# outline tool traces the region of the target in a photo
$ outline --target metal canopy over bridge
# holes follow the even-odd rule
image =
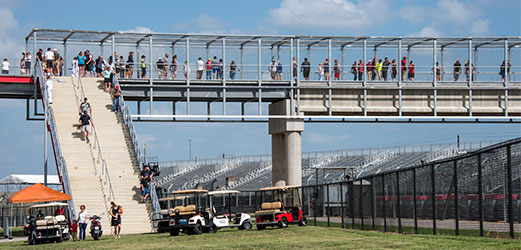
[[[496,51],[503,60],[511,62],[512,50],[521,47],[521,37],[389,37],[367,36],[307,36],[285,35],[183,34],[41,29],[33,29],[26,37],[26,48],[31,42],[35,53],[39,45],[61,45],[66,63],[73,56],[68,56],[68,46],[80,46],[91,49],[99,46],[101,55],[114,55],[116,48],[132,48],[136,49],[135,68],[142,49],[146,53],[149,76],[145,79],[118,79],[128,101],[137,101],[137,113],[134,118],[140,121],[174,121],[205,122],[212,121],[265,122],[271,118],[296,118],[311,122],[521,122],[521,82],[517,77],[521,70],[520,65],[513,65],[504,81],[484,78],[492,72],[484,72],[478,64],[478,51],[484,49]],[[405,55],[410,59],[413,50],[422,50],[422,56],[432,55],[432,63],[420,65],[427,70],[416,74],[426,76],[413,82],[402,80],[401,64],[397,62],[398,73],[396,81],[370,80],[365,73],[360,81],[347,80],[351,64],[345,61],[344,50],[357,51],[364,62],[363,70],[367,72],[368,51],[373,51],[376,58],[378,50],[395,52],[398,59]],[[301,71],[300,63],[305,56],[311,59],[311,52],[313,50],[327,50],[327,58],[333,59],[332,52],[340,53],[341,79],[333,80],[331,76],[328,81],[306,80],[300,76],[293,78],[292,57],[297,58],[297,73]],[[220,55],[224,61],[222,67],[226,70],[228,65],[227,55],[240,51],[239,68],[243,68],[238,79],[229,79],[225,72],[222,79],[205,80],[195,78],[196,58],[205,53],[209,58],[209,49],[221,50]],[[179,62],[186,61],[191,69],[188,79],[158,79],[153,58],[169,47],[173,54],[177,48],[186,54]],[[475,76],[466,81],[453,82],[451,78],[452,64],[444,63],[444,54],[449,50],[460,50],[468,51],[468,61],[477,68]],[[267,63],[272,58],[280,59],[286,67],[287,75],[281,80],[273,80],[266,76]],[[288,100],[290,107],[286,114],[269,114],[265,104]],[[172,114],[153,115],[153,102],[172,102]],[[442,76],[439,81],[429,70],[438,63],[439,51]],[[195,113],[191,106],[197,102],[206,104],[206,111]],[[240,113],[230,113],[226,108],[234,103],[241,104]],[[149,114],[142,114],[140,102],[148,102]],[[245,105],[257,104],[255,112],[248,111]],[[111,46],[111,53],[102,53],[105,46]],[[220,104],[218,114],[212,108],[212,104]],[[330,60],[329,75],[333,73],[332,60]],[[244,49],[249,50],[248,58],[244,57]],[[281,59],[281,49],[288,51]],[[184,111],[178,109],[177,104],[183,104]],[[306,50],[307,56],[302,55],[301,50]],[[271,51],[271,57],[262,55]],[[499,65],[492,73],[497,75]],[[182,63],[178,63],[178,70],[182,69]],[[257,55],[251,55],[252,49]]]

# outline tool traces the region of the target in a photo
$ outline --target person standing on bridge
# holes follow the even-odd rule
[[[297,69],[298,65],[298,62],[297,62],[295,57],[293,57],[292,62],[292,69],[293,73],[292,71],[293,78],[296,83],[298,75]]]
[[[363,81],[364,79],[363,80],[364,72],[364,62],[360,58],[358,65],[358,79],[359,81]]]
[[[323,71],[325,79],[325,81],[328,81],[330,76],[330,71],[329,67],[330,67],[329,63],[328,58],[326,58],[324,63],[323,64]]]
[[[188,77],[190,70],[189,66],[186,60],[183,65],[183,72],[185,79],[188,79]],[[202,75],[202,72],[201,73]]]
[[[455,82],[458,81],[460,75],[462,71],[462,66],[458,59],[455,64],[453,66],[453,70],[454,80]]]
[[[211,78],[209,79],[218,79],[219,77],[218,78],[219,64],[218,66],[219,61],[218,61],[216,56],[214,56],[213,60],[209,60],[211,65],[211,70],[213,73]],[[208,77],[207,78],[208,80]]]
[[[85,77],[85,56],[83,55],[83,51],[80,51],[78,55],[76,57],[78,61],[79,75],[81,77]]]
[[[414,82],[415,72],[415,65],[414,65],[412,60],[411,59],[409,66],[408,77],[410,82]]]
[[[385,81],[387,81],[388,72],[389,68],[390,62],[388,58],[389,57],[385,57],[384,61],[382,65],[381,76],[382,74],[382,79]]]
[[[392,81],[396,81],[397,71],[398,73],[396,59],[393,59],[391,62],[391,75]]]
[[[132,78],[133,74],[134,66],[134,61],[133,57],[134,55],[133,51],[130,51],[128,57],[125,68],[126,70],[126,78]]]
[[[113,97],[113,111],[116,112],[119,110],[119,98],[122,94],[122,92],[119,85],[117,85],[114,89],[112,93]]]
[[[141,78],[147,78],[147,70],[146,57],[147,56],[143,55],[142,54],[140,63],[141,73]]]
[[[22,52],[22,57],[20,61],[20,72],[23,76],[24,75],[26,74],[25,69],[25,59],[26,57],[24,52]]]
[[[407,71],[407,65],[406,58],[407,58],[405,55],[401,61],[401,81],[404,81],[405,74]]]
[[[232,80],[234,80],[236,76],[236,72],[241,70],[239,68],[236,64],[234,60],[232,60],[229,66],[229,72],[231,81]]]
[[[164,67],[162,72],[159,72],[163,74],[163,78],[166,79],[167,79],[168,75],[168,72],[170,68],[169,55],[168,53],[165,53],[165,57],[163,61]]]
[[[197,66],[196,79],[200,80],[201,79],[202,79],[203,72],[205,68],[205,64],[201,57],[199,57],[197,62]],[[187,75],[185,75],[185,79],[188,79],[188,76],[189,70],[186,70]],[[187,69],[189,68],[189,65],[187,63],[187,61],[185,61],[185,65],[188,67],[184,67]]]
[[[25,68],[26,74],[30,75],[31,73],[31,64],[32,60],[31,55],[29,51],[27,51],[26,54],[25,64]]]
[[[212,71],[216,71],[217,70],[216,68],[214,69],[213,63],[209,57],[206,63],[206,80],[211,80],[212,78]],[[215,73],[214,72],[213,77],[215,77]]]
[[[358,69],[356,60],[355,60],[351,67],[351,74],[352,72],[354,79],[353,77],[353,81],[357,81],[358,73]]]
[[[311,69],[311,65],[309,61],[308,62],[308,58],[304,58],[304,62],[302,62],[301,66],[301,70],[303,74],[303,76],[305,80],[309,80],[310,71]]]
[[[170,65],[170,70],[172,75],[172,79],[174,79],[174,81],[177,77],[177,70],[178,64],[177,59],[177,55],[173,55],[171,64]]]
[[[277,61],[277,75],[276,79],[278,80],[282,80],[282,76],[283,72],[282,63],[281,65],[280,61]]]
[[[334,80],[340,80],[340,77],[341,69],[337,59],[335,59],[334,62],[334,71],[333,69],[334,73]]]
[[[272,58],[272,62],[271,63],[268,67],[268,71],[270,72],[270,77],[271,75],[272,80],[275,80],[277,76],[277,64],[274,58]]]
[[[9,74],[9,69],[10,65],[7,58],[4,58],[2,64],[2,74]]]
[[[379,59],[377,63],[375,65],[376,73],[378,77],[378,80],[381,81],[382,79],[382,74],[383,66],[382,59]],[[374,76],[373,78],[375,78]]]
[[[53,68],[53,63],[55,59],[54,58],[54,54],[51,50],[51,48],[49,48],[48,47],[47,52],[45,52],[46,67],[49,72],[52,72]]]
[[[85,58],[85,77],[87,76],[87,72],[89,76],[92,77],[94,76],[94,63],[93,56],[91,55],[89,50],[87,50],[84,52]]]
[[[53,71],[54,69],[54,75],[59,76],[61,76],[61,56],[56,48],[53,49],[54,56],[54,60],[53,64],[54,66]]]
[[[72,63],[72,71],[71,76],[74,77],[78,77],[79,75],[79,71],[78,58],[76,57],[74,57]]]
[[[161,79],[163,78],[163,71],[165,67],[164,63],[161,57],[159,57],[158,60],[155,65],[156,70],[158,73],[158,78]]]

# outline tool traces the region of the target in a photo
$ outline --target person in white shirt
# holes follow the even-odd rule
[[[188,65],[187,61],[185,61],[183,67],[183,71],[185,79],[188,79],[188,75],[190,71],[190,69]]]
[[[81,205],[80,208],[81,211],[80,212],[78,216],[79,232],[79,237],[80,241],[83,240],[85,240],[87,225],[89,217],[88,212],[84,209],[86,208],[85,205]]]
[[[53,70],[54,54],[55,53],[51,51],[51,48],[48,48],[44,55],[46,62],[47,70],[50,72],[54,71]]]
[[[49,104],[52,104],[53,102],[52,98],[53,82],[51,78],[50,74],[49,72],[47,77],[46,84],[47,94],[48,96]]]
[[[25,66],[25,70],[26,74],[31,74],[31,66],[32,58],[29,51],[26,52]]]
[[[79,69],[78,58],[76,57],[74,57],[72,63],[72,77],[78,77]]]
[[[4,58],[4,59],[2,63],[2,74],[9,74],[9,69],[10,65],[7,58]]]
[[[202,76],[204,69],[204,62],[200,56],[197,62],[197,79],[201,79],[202,77]]]

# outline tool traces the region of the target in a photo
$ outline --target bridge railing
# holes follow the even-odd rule
[[[57,167],[57,173],[62,186],[62,191],[67,194],[71,195],[71,190],[70,183],[66,161],[62,153],[57,130],[56,125],[55,116],[52,107],[49,106],[48,91],[44,74],[40,63],[39,62],[35,65],[34,70],[35,84],[40,84],[40,94],[41,94],[45,112],[47,113],[48,120],[46,125],[51,137],[51,141],[56,159]],[[72,219],[76,217],[74,202],[71,198],[71,200],[67,201],[69,208],[69,215]]]
[[[144,151],[139,142],[136,130],[134,125],[129,107],[125,103],[123,95],[120,95],[118,100],[119,104],[119,109],[121,113],[124,123],[128,130],[133,148],[134,154],[136,158],[140,171],[142,171],[145,164],[146,164],[145,160]],[[149,187],[151,201],[153,210],[151,214],[152,219],[159,215],[160,211],[160,207],[154,183],[150,182]],[[114,75],[113,80],[114,85],[119,87],[119,83],[117,75]]]
[[[102,151],[95,125],[94,119],[91,116],[91,129],[90,133],[94,140],[89,144],[91,147],[95,156],[96,164],[101,165],[101,169],[98,173],[98,168],[95,168],[96,172],[100,179],[104,193],[105,204],[107,211],[110,207],[110,202],[115,200],[115,194],[112,185],[107,163]],[[79,94],[77,96],[78,107],[85,97],[86,96],[84,90],[82,82],[81,77],[77,77],[77,84],[76,88],[79,89]],[[73,79],[74,83],[74,77]]]

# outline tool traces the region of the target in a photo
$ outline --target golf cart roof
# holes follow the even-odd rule
[[[178,200],[182,200],[186,198],[189,198],[189,196],[169,196],[171,197],[166,197],[158,199],[158,201],[163,201]]]
[[[55,202],[50,202],[52,203],[47,203],[34,205],[29,208],[41,208],[45,207],[60,206],[68,206],[68,204],[67,203]]]
[[[239,194],[242,192],[235,190],[219,190],[217,191],[212,191],[208,192],[207,196],[216,195],[233,194]]]
[[[265,187],[260,189],[261,191],[265,191],[280,190],[290,189],[294,189],[300,187],[297,185],[289,185],[285,186],[281,186],[269,187]]]
[[[189,194],[204,193],[208,193],[208,190],[200,189],[191,189],[187,190],[179,190],[171,192],[174,194]]]

